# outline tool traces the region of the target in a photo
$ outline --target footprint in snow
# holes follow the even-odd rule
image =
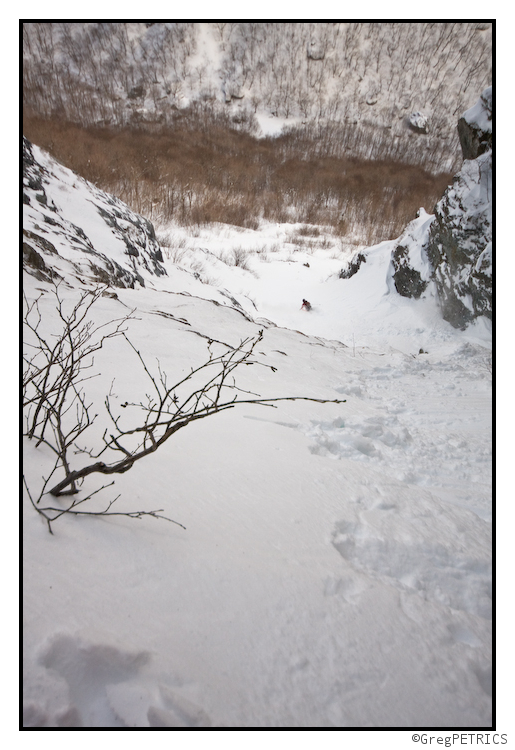
[[[159,688],[160,694],[164,707],[154,706],[150,706],[147,715],[150,727],[207,727],[211,726],[211,721],[208,715],[198,706],[194,703],[186,699],[173,690],[160,684]]]
[[[361,577],[356,575],[339,578],[331,576],[326,579],[324,589],[324,596],[338,596],[343,598],[348,604],[356,604],[364,590],[367,588]]]
[[[57,634],[41,654],[40,662],[46,669],[49,677],[67,685],[67,701],[52,717],[40,706],[29,702],[25,708],[25,726],[53,725],[75,727],[211,727],[210,717],[197,705],[180,694],[183,684],[179,678],[173,688],[156,683],[156,676],[144,668],[150,663],[150,656],[147,652],[126,650],[103,643],[94,643],[80,637],[66,634]]]
[[[358,570],[379,579],[385,578],[401,591],[412,590],[421,596],[457,610],[461,610],[486,619],[492,619],[491,585],[491,563],[478,552],[474,557],[474,550],[460,549],[456,546],[445,546],[437,540],[417,538],[415,530],[411,539],[406,537],[406,529],[402,538],[383,534],[362,520],[353,522],[343,521],[336,524],[333,533],[332,544],[342,556]]]
[[[142,651],[126,651],[110,645],[89,642],[81,638],[65,634],[57,634],[51,641],[40,658],[40,663],[52,673],[59,675],[68,684],[70,704],[65,717],[68,726],[100,727],[125,726],[124,722],[117,717],[110,706],[107,693],[107,686],[129,680],[135,677],[149,660],[149,654]]]

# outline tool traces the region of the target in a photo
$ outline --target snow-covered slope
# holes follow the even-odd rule
[[[391,242],[369,250],[358,274],[339,278],[349,249],[337,253],[331,238],[295,249],[285,226],[264,226],[259,232],[206,229],[181,249],[177,227],[171,247],[128,257],[118,228],[95,208],[100,198],[81,180],[72,188],[70,175],[34,148],[32,153],[45,167],[43,204],[30,192],[25,227],[46,267],[36,275],[32,264],[23,278],[28,302],[40,297],[41,332],[49,337],[60,328],[49,268],[63,277],[59,292],[66,310],[95,282],[87,262],[94,250],[145,281],[117,286],[115,294],[100,297],[89,313],[96,326],[110,323],[136,307],[126,333],[153,373],[167,373],[171,383],[207,359],[208,340],[220,351],[264,330],[256,355],[269,368],[245,367],[235,373],[238,388],[267,397],[292,396],[347,400],[342,404],[285,401],[276,408],[243,405],[188,426],[83,506],[99,511],[119,494],[115,507],[122,511],[159,509],[186,529],[152,518],[61,516],[53,526],[54,536],[24,495],[25,556],[24,719],[26,727],[186,728],[221,727],[487,727],[491,725],[491,379],[489,330],[481,319],[461,332],[442,319],[431,282],[419,300],[401,296],[394,286]],[[104,407],[107,393],[114,416],[126,417],[126,402],[145,402],[151,384],[133,349],[119,336],[98,351],[84,389],[99,418],[81,437],[81,447],[95,448],[111,423]],[[24,470],[30,493],[36,498],[54,463],[47,446],[26,440]],[[414,238],[430,220],[425,214],[409,230]],[[87,476],[80,492],[89,493],[99,486]],[[299,310],[303,296],[313,303],[312,313]],[[221,244],[225,253],[240,263],[220,261]],[[139,227],[148,239],[152,230],[145,224]]]
[[[118,199],[100,190],[61,165],[40,149],[23,138],[24,264],[28,271],[41,278],[48,278],[54,273],[61,277],[69,273],[81,283],[92,280],[118,287],[133,287],[137,283],[144,286],[146,277],[165,275],[160,248],[155,238],[154,229],[148,220],[136,214]]]

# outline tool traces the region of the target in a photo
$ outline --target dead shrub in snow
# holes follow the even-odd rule
[[[240,388],[234,378],[235,369],[256,364],[275,372],[275,368],[255,360],[255,349],[263,337],[263,331],[242,341],[235,347],[215,350],[221,345],[209,340],[207,360],[172,383],[158,360],[155,368],[150,368],[126,334],[126,325],[132,317],[131,313],[108,324],[95,324],[91,316],[92,308],[105,289],[83,292],[71,309],[63,300],[58,285],[54,285],[53,291],[60,330],[49,336],[43,334],[41,296],[32,302],[25,298],[24,326],[27,353],[24,357],[23,390],[24,436],[49,449],[54,456],[54,465],[49,471],[37,496],[32,493],[25,476],[24,484],[32,506],[44,518],[51,534],[53,523],[63,515],[122,515],[132,518],[140,518],[146,515],[175,522],[162,515],[163,510],[120,512],[111,510],[119,495],[100,511],[84,510],[84,503],[115,482],[102,485],[80,497],[84,482],[91,474],[112,475],[125,473],[138,461],[155,452],[179,430],[200,419],[209,417],[242,404],[254,404],[274,407],[276,402],[302,400],[324,403],[341,403],[345,401],[299,397],[261,398],[259,394]],[[83,443],[84,436],[99,416],[92,413],[93,404],[88,402],[83,383],[94,375],[88,374],[94,364],[94,354],[112,337],[123,337],[135,356],[146,378],[148,392],[139,400],[127,401],[116,411],[113,399],[114,380],[104,403],[107,422],[100,445],[89,447]],[[47,493],[61,500],[62,505],[44,505],[41,501]],[[72,464],[76,454],[90,459],[75,469]]]
[[[249,251],[244,249],[240,247],[236,247],[232,249],[233,265],[241,268],[244,270],[250,270],[248,262]]]
[[[157,239],[160,246],[163,251],[164,256],[174,264],[180,264],[188,252],[186,245],[186,239],[182,238],[178,239],[174,236],[166,235],[161,235],[157,234]]]
[[[319,237],[321,232],[319,226],[310,226],[305,224],[295,230],[294,234],[300,237]]]

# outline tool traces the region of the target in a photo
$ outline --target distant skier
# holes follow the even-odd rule
[[[305,299],[303,299],[302,302],[301,310],[304,309],[307,311],[311,311],[312,307],[310,303]]]

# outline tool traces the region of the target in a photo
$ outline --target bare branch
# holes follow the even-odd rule
[[[162,515],[164,509],[160,509],[149,511],[111,511],[110,509],[119,498],[119,495],[109,502],[106,508],[100,511],[95,511],[77,510],[77,506],[89,500],[99,492],[114,484],[114,482],[102,486],[83,499],[74,501],[69,507],[63,508],[59,508],[51,506],[41,507],[34,501],[27,483],[25,476],[23,476],[23,482],[28,496],[33,506],[40,515],[45,519],[50,533],[53,534],[52,527],[52,523],[63,515],[100,516],[124,516],[139,519],[145,516],[150,516],[159,519],[165,520],[186,529],[182,524],[166,516]],[[64,495],[67,493],[60,493]]]
[[[262,329],[256,336],[243,339],[237,347],[227,347],[219,354],[215,354],[213,340],[208,341],[208,358],[170,386],[167,374],[157,359],[157,372],[153,372],[127,335],[125,325],[133,316],[133,312],[108,324],[95,325],[88,315],[103,290],[82,293],[78,302],[68,312],[57,285],[53,289],[61,331],[51,337],[52,343],[42,335],[41,296],[31,303],[25,298],[25,324],[33,354],[25,358],[24,395],[28,439],[37,438],[36,447],[44,444],[56,455],[55,465],[43,484],[39,498],[34,500],[24,479],[26,489],[32,504],[45,519],[51,532],[53,522],[64,514],[83,515],[124,515],[135,518],[151,515],[181,525],[155,511],[114,512],[110,510],[117,497],[103,511],[91,511],[78,508],[112,484],[104,485],[78,499],[85,478],[92,474],[112,475],[125,473],[139,460],[156,451],[177,432],[193,422],[245,404],[272,407],[282,401],[309,401],[319,403],[345,403],[339,399],[319,399],[306,396],[263,398],[257,393],[237,385],[234,373],[238,367],[256,365],[276,371],[274,367],[255,359],[256,346],[264,339]],[[95,375],[84,377],[84,370],[94,367],[93,353],[101,349],[105,340],[121,335],[135,354],[152,388],[143,401],[119,404],[128,412],[115,414],[113,399],[113,381],[104,402],[111,429],[105,428],[102,438],[103,446],[97,451],[80,446],[77,441],[95,421],[98,415],[91,412],[93,404],[88,402],[82,383]],[[39,500],[48,492],[55,497],[70,498],[70,502],[64,507],[42,507]],[[72,452],[88,455],[94,462],[76,469],[72,468],[69,457]],[[51,479],[59,470],[64,470],[64,477],[47,491]],[[111,462],[97,460],[104,454],[111,456]]]
[[[119,418],[112,413],[110,401],[106,397],[106,408],[118,435],[104,433],[104,448],[97,454],[91,456],[97,458],[108,450],[124,453],[124,458],[109,463],[98,461],[75,471],[68,472],[64,479],[51,489],[50,493],[57,496],[76,481],[94,473],[109,474],[125,473],[139,460],[154,452],[179,430],[198,420],[244,404],[251,404],[274,407],[279,401],[308,401],[320,403],[345,403],[343,399],[319,399],[303,396],[291,396],[276,398],[260,398],[258,394],[238,387],[232,373],[240,365],[263,364],[252,359],[255,348],[264,336],[261,330],[256,337],[243,340],[238,346],[215,357],[209,345],[209,359],[197,368],[192,368],[186,376],[171,387],[167,386],[166,376],[158,362],[158,377],[154,377],[140,353],[124,333],[125,338],[139,359],[157,394],[156,403],[149,397],[149,404],[124,404],[123,407],[131,406],[138,409],[139,423],[130,428],[121,428]],[[216,372],[180,401],[176,395],[176,390],[184,384],[188,384],[196,374],[214,367]],[[131,445],[126,439],[135,436],[140,436],[137,446]],[[238,397],[240,393],[257,397],[243,399]],[[227,390],[231,391],[231,399],[222,399]]]

